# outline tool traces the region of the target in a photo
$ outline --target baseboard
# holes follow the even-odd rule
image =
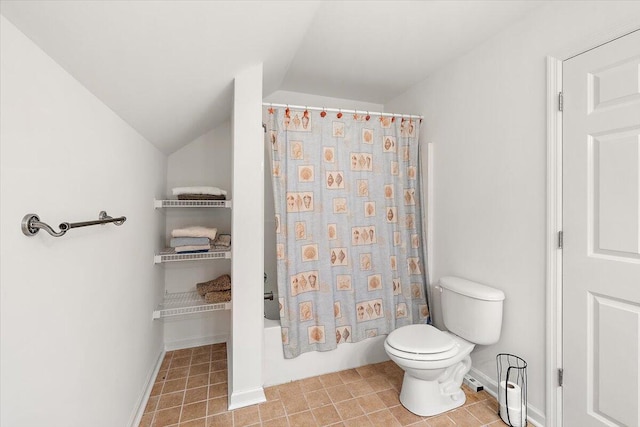
[[[179,340],[170,342],[165,342],[165,351],[170,351],[201,346],[220,343],[227,342],[229,337],[229,334],[220,334],[216,335]]]
[[[138,427],[142,418],[145,409],[151,393],[155,380],[159,371],[165,355],[166,351],[162,349],[160,349],[158,357],[156,363],[154,367],[150,372],[147,378],[146,386],[143,393],[140,396],[136,404],[137,409],[134,413],[133,418],[129,424],[130,427]]]
[[[498,386],[497,382],[480,371],[472,367],[469,373],[472,377],[476,378],[484,387],[484,389],[497,400],[497,394]],[[528,402],[527,405],[527,416],[528,422],[537,427],[545,427],[545,414],[537,408],[533,406]]]
[[[237,392],[233,392],[229,397],[228,406],[229,404],[228,411],[264,402],[266,402],[266,398],[263,387],[259,387],[251,390]]]

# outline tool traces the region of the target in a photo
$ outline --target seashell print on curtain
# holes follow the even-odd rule
[[[422,233],[418,147],[419,122],[408,119],[270,108],[264,111],[270,148],[276,219],[278,291],[284,354],[288,359],[305,352],[331,350],[346,342],[354,342],[389,333],[399,327],[414,323],[430,323]]]

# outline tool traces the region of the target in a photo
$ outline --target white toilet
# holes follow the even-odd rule
[[[466,399],[461,387],[464,375],[471,369],[470,354],[476,344],[485,345],[496,343],[500,336],[501,330],[504,293],[500,290],[456,277],[442,277],[437,288],[441,293],[441,302],[444,324],[449,331],[443,332],[431,325],[421,324],[410,325],[398,328],[389,334],[384,343],[385,349],[390,358],[405,371],[400,397],[401,403],[410,411],[421,416],[435,415],[463,405]]]

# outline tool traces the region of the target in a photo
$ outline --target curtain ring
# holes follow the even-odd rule
[[[338,120],[339,119],[342,118],[343,114],[342,116],[342,113],[340,108],[339,111],[337,115]]]
[[[325,107],[322,107],[322,110],[320,114],[320,115],[323,119],[326,115]]]
[[[308,106],[305,106],[305,109],[303,113],[302,122],[303,129],[307,129],[310,121],[309,115]]]

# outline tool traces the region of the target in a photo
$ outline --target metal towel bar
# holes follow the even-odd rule
[[[83,227],[102,224],[113,223],[118,226],[122,225],[126,221],[126,217],[123,216],[115,218],[109,217],[105,211],[100,211],[98,220],[72,223],[64,222],[59,225],[60,231],[58,232],[54,231],[50,225],[40,221],[38,215],[34,214],[28,214],[23,217],[21,228],[23,232],[26,236],[34,236],[41,228],[54,237],[59,237],[63,235],[70,229]]]

